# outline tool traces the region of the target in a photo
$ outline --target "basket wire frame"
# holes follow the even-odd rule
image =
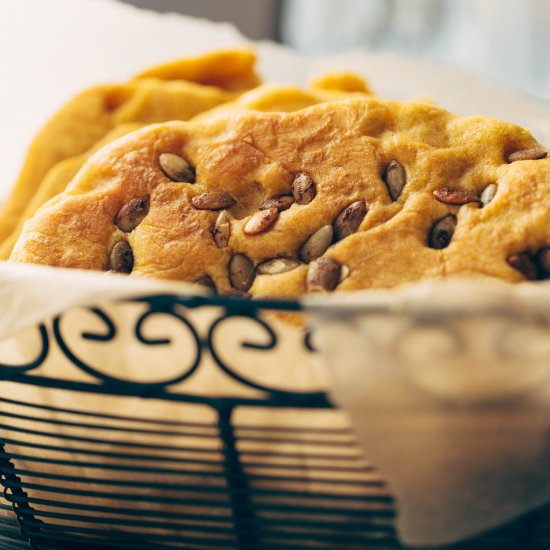
[[[25,365],[0,364],[0,378],[17,386],[32,386],[79,394],[143,400],[142,415],[105,414],[102,409],[82,410],[29,401],[0,391],[0,478],[4,492],[0,502],[0,548],[7,550],[36,549],[133,549],[257,550],[360,549],[387,550],[401,548],[394,527],[396,510],[391,494],[381,475],[365,459],[349,429],[278,425],[275,416],[271,425],[254,426],[238,418],[242,410],[284,411],[299,416],[330,413],[332,406],[325,393],[289,392],[263,386],[234,372],[218,354],[213,336],[218,324],[231,317],[245,317],[257,323],[268,336],[268,344],[244,342],[243,346],[276,354],[278,335],[261,314],[267,311],[295,312],[301,308],[296,302],[255,301],[218,297],[149,296],[136,301],[146,305],[146,311],[136,320],[134,335],[144,345],[169,345],[169,339],[150,339],[143,334],[144,321],[157,314],[172,314],[190,330],[197,348],[197,357],[184,374],[164,383],[148,384],[122,381],[93,369],[72,351],[63,336],[60,316],[37,328],[42,346],[37,358]],[[493,549],[550,549],[549,510],[545,509],[484,536],[455,546],[456,550]],[[242,385],[257,391],[257,397],[215,397],[173,392],[170,387],[188,380],[199,369],[205,352],[214,358],[219,368]],[[75,367],[96,378],[97,383],[42,376],[40,369],[55,344]],[[161,402],[173,402],[179,407],[202,407],[211,412],[212,422],[153,418],[146,412]],[[218,307],[222,314],[212,322],[207,337],[200,338],[185,310]],[[105,326],[104,333],[83,333],[81,338],[103,343],[117,337],[116,325],[103,309],[89,308]],[[280,442],[277,452],[262,451],[261,442]],[[307,332],[302,345],[314,354]]]

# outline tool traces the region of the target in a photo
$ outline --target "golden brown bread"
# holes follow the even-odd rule
[[[545,274],[544,250],[550,243],[550,205],[546,198],[550,191],[550,158],[528,132],[511,124],[480,117],[456,117],[433,105],[385,101],[366,97],[352,97],[288,113],[232,110],[195,122],[152,125],[131,134],[102,149],[89,160],[66,191],[46,204],[26,225],[10,259],[15,261],[100,270],[130,271],[134,275],[194,281],[209,278],[220,293],[249,290],[253,296],[293,297],[308,290],[385,288],[420,279],[453,275],[490,276],[516,282]],[[196,171],[196,183],[176,179],[194,180],[184,162],[165,153],[185,158]],[[294,197],[262,204],[281,195]]]
[[[8,259],[21,232],[24,222],[34,215],[39,207],[58,194],[63,192],[90,156],[100,148],[120,137],[143,126],[141,123],[125,123],[117,126],[91,148],[83,154],[67,158],[55,164],[48,171],[29,199],[19,215],[19,219],[9,234],[0,244],[0,260]]]
[[[184,81],[174,83],[154,80],[138,82],[140,89],[127,98],[123,108],[114,109],[110,118],[105,118],[102,109],[90,108],[89,99],[104,94],[118,94],[128,85],[94,88],[77,97],[56,115],[40,133],[28,154],[23,172],[0,216],[0,260],[8,259],[19,236],[24,222],[31,217],[42,204],[64,190],[91,154],[117,138],[146,124],[171,119],[185,120],[200,117],[209,118],[238,109],[248,109],[289,112],[322,102],[353,96],[367,95],[371,93],[363,79],[353,73],[337,73],[324,76],[313,82],[310,90],[303,90],[293,86],[261,85],[241,95],[229,94],[223,89],[217,89]],[[196,58],[184,59],[149,70],[148,75],[158,74],[169,81],[177,78],[194,79],[203,83],[217,81],[218,85],[239,89],[259,83],[258,78],[253,71],[254,55],[246,51],[222,51]],[[34,166],[37,158],[51,160],[51,153],[60,148],[57,144],[70,143],[75,153],[86,145],[75,139],[75,134],[84,122],[82,117],[85,113],[86,124],[91,120],[100,125],[106,123],[116,126],[84,152],[65,158],[52,166],[42,178],[41,172],[28,171],[28,166]],[[8,233],[2,240],[2,226]],[[94,101],[95,106],[103,105],[103,101]],[[148,120],[142,121],[146,113]]]
[[[261,80],[255,72],[254,67],[257,58],[251,50],[223,50],[211,52],[195,57],[176,60],[150,68],[137,75],[134,80],[156,78],[164,81],[179,80],[194,82],[204,86],[213,87],[229,91],[239,92],[253,88],[260,84]]]
[[[186,120],[204,111],[236,98],[243,91],[259,85],[259,79],[254,70],[255,54],[247,50],[229,50],[210,53],[193,58],[188,58],[150,69],[127,83],[97,86],[82,92],[63,107],[47,122],[37,135],[30,147],[19,178],[0,212],[0,242],[5,241],[14,230],[47,174],[56,164],[73,157],[83,155],[110,132],[130,123],[146,124],[172,120]],[[5,244],[0,251],[0,258],[8,258],[12,244]],[[10,243],[19,235],[16,229]],[[42,195],[54,196],[50,193],[41,191]]]

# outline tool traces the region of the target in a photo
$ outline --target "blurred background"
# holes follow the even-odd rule
[[[550,0],[253,0],[120,0],[138,6],[163,12],[172,11],[219,21],[231,21],[247,36],[254,39],[269,39],[283,42],[306,54],[328,53],[361,47],[377,50],[388,50],[454,65],[534,97],[550,101]]]

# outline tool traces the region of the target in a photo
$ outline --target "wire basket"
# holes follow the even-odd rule
[[[266,341],[257,343],[245,340],[239,344],[266,354],[280,354],[281,339],[264,313],[299,311],[297,302],[254,301],[217,297],[152,296],[133,301],[145,307],[133,320],[134,338],[146,346],[170,346],[169,338],[148,338],[142,328],[151,317],[168,314],[182,324],[196,350],[183,372],[166,381],[150,383],[121,380],[93,367],[72,348],[63,333],[63,315],[37,327],[42,347],[36,359],[24,365],[1,364],[2,390],[0,394],[0,474],[4,490],[0,505],[0,548],[7,549],[206,549],[274,550],[279,549],[400,549],[394,528],[395,507],[392,496],[380,474],[366,461],[349,428],[320,427],[310,419],[337,413],[324,393],[288,391],[267,387],[243,376],[223,360],[214,337],[220,325],[237,316],[255,323],[265,333]],[[550,549],[549,511],[543,511],[455,548]],[[207,354],[231,381],[255,392],[249,397],[219,397],[182,391],[201,370]],[[101,406],[69,408],[26,398],[26,388],[46,388],[62,395],[68,392]],[[42,368],[55,346],[85,378],[75,380],[44,375]],[[81,339],[100,343],[116,339],[118,327],[105,309],[89,308],[105,328],[100,332],[82,332]],[[139,400],[139,414],[105,414],[104,401],[109,400]],[[208,308],[215,311],[206,331],[196,328],[191,313]],[[178,413],[160,417],[154,412],[165,402]],[[208,411],[210,421],[194,421],[192,410]],[[301,345],[307,353],[315,353],[306,331]],[[282,414],[298,419],[292,427],[278,421]],[[250,421],[259,410],[268,421],[258,425]],[[265,452],[262,443],[276,443],[275,451]]]

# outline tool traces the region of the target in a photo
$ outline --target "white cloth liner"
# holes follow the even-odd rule
[[[412,546],[436,545],[455,542],[502,524],[550,501],[550,478],[548,468],[550,442],[547,435],[550,429],[550,284],[498,284],[467,281],[437,281],[408,286],[395,291],[367,292],[306,300],[318,345],[332,377],[332,397],[348,412],[369,459],[381,469],[397,499],[399,532],[403,541]]]

